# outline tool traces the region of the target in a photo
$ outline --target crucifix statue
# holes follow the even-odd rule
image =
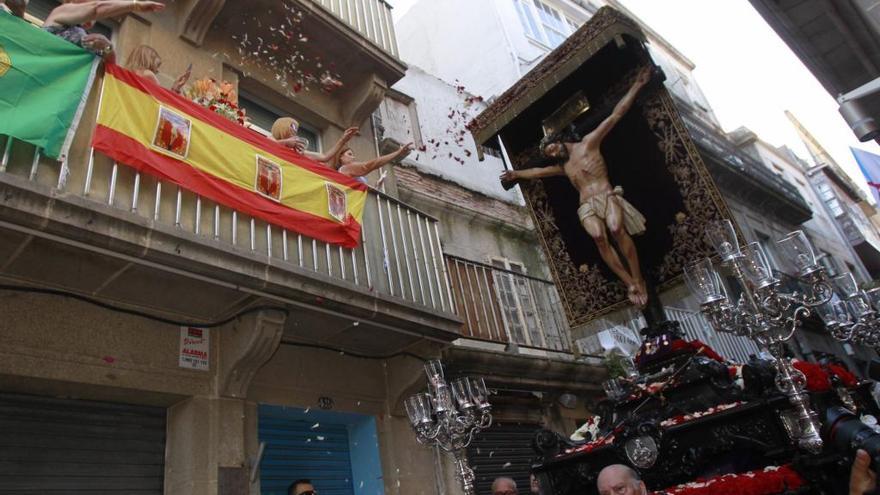
[[[644,307],[648,300],[646,284],[640,266],[637,251],[631,236],[638,235],[645,231],[645,217],[624,198],[621,186],[613,187],[609,181],[607,165],[600,149],[603,140],[633,105],[640,90],[650,81],[651,73],[650,68],[643,68],[638,74],[627,92],[615,106],[612,113],[595,128],[578,141],[571,141],[558,139],[542,143],[542,153],[558,162],[551,166],[518,170],[508,170],[501,174],[502,184],[554,176],[566,176],[579,193],[578,217],[584,229],[594,241],[604,262],[627,287],[627,298],[638,307]]]

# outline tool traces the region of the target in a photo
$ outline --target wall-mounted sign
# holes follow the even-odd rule
[[[179,366],[182,368],[187,368],[199,370],[209,370],[210,354],[210,342],[208,329],[188,327],[181,327],[180,334],[180,343]]]

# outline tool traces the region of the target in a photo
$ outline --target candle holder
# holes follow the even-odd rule
[[[466,449],[478,432],[492,425],[491,406],[488,400],[489,393],[483,378],[458,378],[450,384],[446,381],[442,364],[439,360],[432,360],[424,364],[429,386],[428,392],[418,393],[405,400],[405,407],[418,442],[427,445],[435,445],[453,456],[459,480],[466,495],[476,495],[474,481],[475,477],[466,457]]]
[[[837,298],[820,309],[820,315],[833,338],[842,342],[849,342],[869,346],[876,349],[880,348],[880,287],[864,291],[860,289],[851,273],[844,273],[834,278],[833,282],[837,289]]]
[[[791,258],[797,269],[802,291],[784,292],[780,280],[775,276],[764,250],[758,243],[751,243],[741,248],[732,223],[726,220],[711,225],[707,230],[707,237],[718,253],[722,262],[741,288],[741,295],[738,301],[730,301],[720,276],[707,257],[685,269],[685,282],[700,301],[701,308],[714,330],[750,338],[771,355],[777,372],[775,384],[778,390],[787,397],[794,408],[792,438],[800,448],[815,454],[821,451],[823,442],[819,434],[819,421],[804,390],[806,381],[804,375],[792,366],[791,361],[784,356],[784,343],[790,340],[814,308],[827,306],[834,294],[824,270],[816,261],[812,246],[802,231],[793,232],[778,242],[781,251]]]

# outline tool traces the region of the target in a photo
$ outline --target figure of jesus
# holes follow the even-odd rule
[[[636,208],[623,198],[622,187],[614,187],[609,183],[607,165],[600,151],[600,146],[607,135],[626,114],[635,101],[639,91],[650,81],[650,69],[644,68],[639,73],[628,91],[616,105],[611,114],[592,131],[576,142],[553,141],[543,146],[543,154],[563,163],[545,167],[506,171],[499,176],[503,183],[557,176],[566,176],[579,193],[578,215],[583,227],[596,244],[602,259],[627,287],[628,298],[635,306],[642,307],[647,303],[647,293],[635,246],[631,236],[645,232],[645,218]]]

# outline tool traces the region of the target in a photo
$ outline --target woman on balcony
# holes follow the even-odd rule
[[[318,153],[307,150],[308,140],[298,136],[299,122],[291,117],[283,117],[276,120],[273,125],[271,131],[272,137],[275,141],[304,155],[316,161],[323,163],[327,163],[337,155],[353,136],[357,135],[359,129],[356,127],[352,127],[345,130],[341,138],[336,142],[332,148],[325,153]]]
[[[134,12],[157,12],[165,8],[163,3],[152,1],[126,0],[65,0],[63,4],[57,7],[50,12],[43,25],[43,29],[64,39],[104,57],[112,53],[112,44],[107,38],[99,34],[91,34],[87,32],[97,21]]]
[[[334,156],[329,165],[344,174],[354,178],[360,182],[367,183],[365,176],[371,172],[389,163],[402,159],[412,151],[413,147],[413,143],[409,143],[401,146],[398,150],[365,162],[358,162],[352,149],[348,147],[342,149],[338,155]],[[376,187],[380,187],[384,178],[384,174],[379,180]]]
[[[140,76],[160,85],[158,77],[159,69],[162,64],[162,59],[156,50],[149,46],[145,45],[140,45],[131,52],[126,62],[126,67]],[[186,71],[178,77],[171,89],[176,93],[180,93],[190,76],[192,67],[191,65]]]

